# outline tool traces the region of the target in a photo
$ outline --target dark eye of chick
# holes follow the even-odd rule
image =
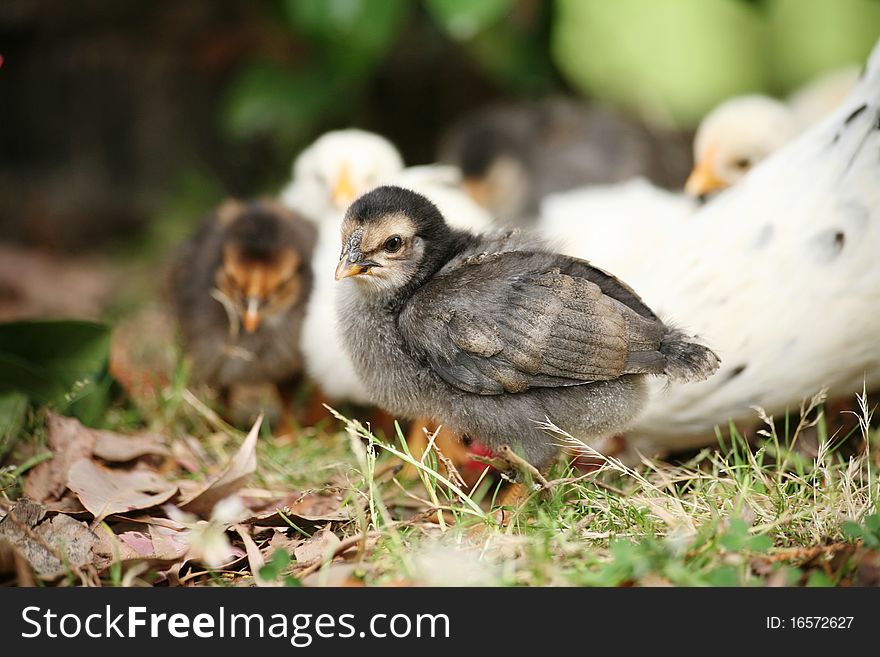
[[[744,170],[748,169],[751,165],[751,160],[748,158],[743,158],[736,160],[734,164],[736,168],[740,170]]]
[[[399,236],[395,235],[387,239],[384,245],[384,250],[389,253],[393,253],[398,251],[402,245],[402,241]]]

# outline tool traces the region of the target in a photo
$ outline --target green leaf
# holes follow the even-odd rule
[[[5,455],[15,442],[23,426],[26,417],[28,401],[27,396],[19,392],[8,392],[0,396],[0,460]]]
[[[505,19],[482,30],[465,44],[468,54],[475,59],[479,66],[493,77],[516,93],[531,95],[551,92],[557,75],[546,42],[543,16],[532,16],[529,21]]]
[[[270,559],[260,569],[259,574],[262,579],[269,581],[277,580],[285,568],[289,566],[291,559],[290,554],[285,550],[281,549],[277,549],[272,555]]]
[[[707,579],[710,586],[723,587],[733,587],[739,585],[739,577],[737,569],[732,566],[721,566],[708,573]]]
[[[751,536],[746,543],[746,547],[750,550],[756,552],[765,552],[773,546],[773,540],[766,534]]]
[[[287,567],[291,562],[290,554],[285,550],[281,549],[277,549],[273,554],[270,561],[275,568],[280,571]]]
[[[60,402],[92,383],[106,365],[109,349],[111,334],[110,328],[103,324],[81,321],[23,321],[0,324],[0,394],[18,392],[39,403]]]
[[[307,35],[319,47],[325,63],[338,72],[361,74],[369,70],[390,47],[409,6],[408,0],[286,0],[283,6],[289,23],[297,32]]]
[[[720,538],[719,543],[726,549],[731,552],[741,552],[746,545],[748,537],[748,526],[742,519],[736,518],[732,518],[729,522],[729,526],[726,532]]]
[[[863,535],[862,528],[859,524],[853,521],[845,521],[842,525],[842,531],[846,537],[852,540],[856,540],[862,538]]]
[[[425,0],[425,6],[436,22],[446,33],[454,39],[461,41],[468,41],[484,30],[498,22],[511,11],[512,0]]]
[[[303,585],[301,581],[297,578],[292,575],[286,575],[283,579],[284,587],[302,587]]]
[[[809,576],[806,585],[808,587],[833,587],[834,583],[825,573],[819,570],[813,570]]]
[[[255,63],[248,66],[236,77],[227,94],[221,119],[222,126],[226,134],[235,139],[247,139],[270,136],[279,142],[279,147],[289,151],[313,131],[318,122],[326,118],[325,114],[335,106],[344,106],[344,89],[339,88],[339,81],[329,80],[315,72],[300,72],[272,64]]]

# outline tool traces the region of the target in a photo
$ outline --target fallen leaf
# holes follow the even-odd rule
[[[289,527],[291,522],[301,529],[310,529],[331,522],[338,523],[350,520],[350,515],[347,508],[342,508],[343,496],[337,492],[326,494],[322,492],[309,491],[304,493],[295,493],[270,505],[262,512],[247,520],[245,524],[266,526]]]
[[[45,506],[25,497],[18,499],[10,512],[14,512],[17,519],[29,527],[35,527],[45,516],[47,510]]]
[[[127,462],[148,454],[161,455],[166,455],[170,452],[165,445],[162,436],[155,434],[139,434],[127,436],[108,431],[95,431],[96,438],[93,450],[93,455],[110,462]]]
[[[334,563],[308,575],[302,579],[302,585],[309,587],[364,587],[364,582],[360,579],[356,578],[355,574],[358,569],[359,565],[347,563]]]
[[[294,549],[304,542],[302,538],[298,536],[293,538],[289,537],[285,531],[279,528],[273,528],[274,533],[269,541],[268,546],[269,553],[279,549],[292,553]]]
[[[184,510],[199,514],[209,514],[217,502],[235,493],[243,487],[256,469],[256,447],[259,429],[263,419],[261,415],[256,421],[239,450],[220,474],[206,482],[201,488],[182,500],[179,506]]]
[[[177,491],[177,486],[165,480],[152,472],[143,470],[125,471],[117,471],[101,467],[88,459],[79,459],[70,469],[67,485],[77,496],[82,503],[95,517],[95,523],[111,514],[152,507],[169,500]]]
[[[329,528],[329,526],[318,532],[299,546],[294,549],[294,557],[299,564],[307,564],[319,561],[330,555],[336,548],[341,541]]]
[[[24,492],[27,497],[40,502],[57,501],[63,496],[67,483],[69,470],[73,463],[91,455],[96,439],[95,433],[83,425],[76,419],[50,413],[48,419],[48,431],[47,446],[53,454],[53,458],[37,465],[27,473],[24,483]]]
[[[12,545],[27,561],[42,579],[55,579],[68,573],[71,568],[76,569],[92,562],[94,548],[98,542],[97,537],[85,522],[79,522],[63,514],[56,515],[49,520],[43,520],[46,509],[26,499],[17,502],[0,524],[0,536]]]
[[[171,445],[171,452],[174,460],[178,466],[192,473],[198,472],[200,468],[199,463],[207,459],[204,448],[199,440],[190,436],[185,436],[180,439],[174,441]]]
[[[139,560],[143,560],[152,564],[163,563],[173,563],[183,558],[187,552],[189,547],[184,537],[183,532],[160,526],[149,525],[145,531],[135,530],[126,531],[116,535],[117,545],[114,551],[112,544],[101,550],[112,560],[117,560],[123,563]]]
[[[240,525],[236,525],[232,527],[240,536],[245,547],[246,552],[250,569],[255,582],[258,587],[272,587],[279,586],[279,584],[270,580],[266,580],[259,574],[265,563],[265,559],[251,536],[247,527]]]
[[[0,537],[0,574],[13,573],[16,577],[16,585],[20,587],[30,587],[37,586],[33,576],[33,570],[30,565],[21,553],[6,538]]]
[[[152,539],[148,532],[138,531],[129,531],[119,534],[117,537],[120,543],[133,551],[133,554],[139,557],[149,557],[153,556],[155,552]]]

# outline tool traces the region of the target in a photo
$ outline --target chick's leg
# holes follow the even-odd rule
[[[503,445],[497,451],[497,456],[509,465],[507,475],[511,480],[497,501],[500,508],[500,513],[497,517],[499,524],[506,526],[510,524],[521,506],[529,497],[532,491],[528,485],[523,480],[533,482],[531,486],[537,486],[538,490],[545,491],[549,489],[549,483],[545,477],[552,465],[552,460],[538,467],[533,465],[514,451],[509,445]]]
[[[416,460],[421,460],[429,445],[429,438],[433,436],[435,448],[445,457],[449,464],[440,463],[440,470],[450,475],[449,469],[459,470],[469,461],[468,449],[455,432],[428,419],[418,419],[411,424],[407,437],[407,445],[410,452]],[[415,466],[408,465],[404,472],[406,476],[413,477],[417,475]]]
[[[300,382],[300,378],[295,378],[278,384],[277,388],[281,402],[281,408],[278,432],[279,437],[283,437],[286,442],[292,442],[294,438],[298,433],[299,426],[294,409],[294,404],[298,387]]]
[[[321,389],[315,386],[310,392],[306,400],[305,406],[300,415],[300,418],[302,426],[312,427],[322,420],[331,416],[325,406],[329,401]]]

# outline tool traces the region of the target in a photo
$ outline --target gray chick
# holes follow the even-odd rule
[[[279,204],[261,200],[244,203],[229,200],[205,220],[178,252],[172,267],[171,278],[172,301],[195,377],[222,391],[239,384],[285,383],[295,379],[302,371],[302,359],[298,346],[305,306],[312,286],[311,259],[317,233],[310,223]]]
[[[344,328],[345,345],[363,381],[379,405],[402,418],[429,417],[498,451],[508,445],[541,471],[548,469],[559,453],[558,441],[540,426],[547,418],[575,437],[589,442],[625,429],[646,403],[646,374],[687,381],[705,379],[719,367],[716,355],[681,332],[664,324],[627,285],[584,261],[554,253],[536,238],[515,231],[483,237],[450,228],[432,202],[411,191],[385,185],[359,198],[348,210],[342,228],[342,254],[335,277],[345,280],[338,304],[339,321]]]
[[[525,102],[495,105],[466,116],[457,122],[442,139],[438,155],[440,160],[456,165],[462,170],[464,187],[475,200],[508,225],[524,224],[537,216],[540,200],[546,195],[590,185],[618,183],[642,175],[661,187],[680,188],[689,173],[691,162],[689,137],[670,132],[652,129],[609,109],[566,98],[552,98],[536,102]]]

